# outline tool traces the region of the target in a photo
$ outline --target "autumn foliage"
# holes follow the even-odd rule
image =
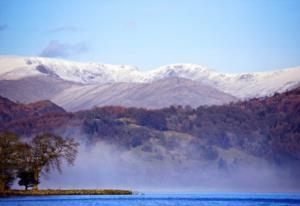
[[[291,91],[280,94],[276,94],[271,97],[259,98],[218,106],[203,106],[196,108],[192,108],[189,106],[171,106],[167,108],[156,110],[151,110],[143,108],[127,108],[115,106],[99,107],[95,107],[90,110],[81,111],[73,113],[69,113],[50,104],[50,108],[46,110],[44,105],[37,104],[38,107],[43,109],[34,109],[34,104],[25,106],[11,102],[6,99],[1,99],[0,104],[1,123],[0,131],[8,130],[16,132],[21,135],[25,135],[29,136],[41,132],[48,132],[79,131],[86,140],[92,142],[100,140],[113,144],[117,144],[123,147],[135,148],[152,138],[162,138],[168,130],[192,136],[196,139],[194,144],[197,145],[199,140],[207,142],[206,147],[216,146],[225,149],[236,148],[252,155],[262,157],[275,164],[281,165],[286,163],[300,160],[300,87]]]

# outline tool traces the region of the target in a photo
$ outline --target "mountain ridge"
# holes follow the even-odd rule
[[[74,62],[65,60],[40,57],[30,57],[0,56],[0,63],[1,67],[0,74],[0,79],[5,80],[14,80],[30,76],[42,75],[58,77],[66,81],[70,81],[75,83],[88,84],[97,84],[127,82],[150,82],[168,77],[175,77],[184,78],[197,81],[235,96],[242,98],[247,98],[271,95],[278,91],[282,92],[300,83],[300,67],[296,67],[264,72],[250,72],[233,74],[221,73],[209,68],[195,64],[173,64],[164,66],[145,72],[137,69],[137,67],[129,65],[118,65]]]
[[[258,97],[270,96],[276,93],[281,93],[297,87],[300,83],[300,67],[291,68],[268,72],[233,74],[226,74],[195,64],[174,64],[163,66],[151,71],[145,72],[140,71],[136,67],[128,65],[116,65],[89,63],[79,63],[65,60],[37,57],[11,57],[2,56],[0,59],[0,95],[19,102],[28,103],[46,99],[51,100],[68,110],[72,111],[91,108],[95,106],[103,106],[112,105],[142,107],[153,109],[167,107],[171,105],[189,105],[193,107],[204,105],[217,105]]]

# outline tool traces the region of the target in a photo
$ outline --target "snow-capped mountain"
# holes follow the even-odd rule
[[[24,57],[2,56],[0,59],[0,80],[14,80],[34,76],[55,76],[67,81],[84,84],[96,84],[126,82],[150,82],[168,77],[178,77],[198,81],[205,85],[215,88],[240,98],[245,98],[258,97],[270,95],[276,92],[282,92],[294,87],[300,83],[300,67],[284,69],[267,72],[259,72],[235,74],[227,74],[218,72],[215,70],[195,64],[176,64],[160,67],[149,72],[143,72],[134,66],[126,65],[117,65],[90,63],[81,63],[57,59],[36,57]]]
[[[128,65],[111,65],[107,64],[87,63],[81,63],[69,61],[58,59],[35,57],[17,57],[11,56],[7,57],[3,56],[0,59],[0,79],[5,80],[14,80],[21,79],[26,77],[39,76],[55,76],[67,81],[78,83],[87,84],[92,84],[114,82],[138,82],[143,81],[143,75],[136,67]]]
[[[60,105],[68,109],[81,109],[99,105],[117,105],[156,108],[164,107],[174,104],[189,104],[193,106],[219,104],[226,103],[240,99],[245,99],[272,95],[276,92],[282,92],[291,89],[300,85],[300,67],[290,68],[267,72],[259,72],[235,74],[220,73],[215,70],[195,64],[174,64],[160,67],[151,71],[145,72],[137,69],[137,67],[128,65],[116,65],[89,63],[81,63],[57,59],[36,57],[26,57],[2,56],[0,59],[0,95],[16,101],[27,102],[37,101],[43,99],[49,99]]]
[[[300,84],[300,67],[290,68],[267,72],[258,72],[235,74],[229,74],[221,73],[209,68],[194,64],[175,64],[173,65],[168,65],[157,69],[150,72],[147,80],[151,81],[168,77],[179,77],[186,78],[191,80],[198,81],[204,84],[220,90],[240,98],[247,98],[267,96],[274,94],[276,92],[283,92],[290,89],[295,87]]]

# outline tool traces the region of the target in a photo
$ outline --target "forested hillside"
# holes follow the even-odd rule
[[[220,106],[202,106],[195,109],[188,107],[174,106],[157,110],[151,110],[140,108],[127,108],[114,106],[95,108],[74,113],[67,113],[61,108],[48,101],[25,105],[12,102],[5,98],[1,98],[0,107],[0,113],[1,131],[9,130],[29,138],[33,134],[49,131],[76,137],[89,143],[100,141],[115,145],[124,149],[134,149],[146,154],[149,153],[154,154],[155,158],[164,158],[166,154],[172,156],[172,151],[183,150],[182,154],[186,159],[193,158],[221,162],[229,158],[228,161],[234,164],[238,162],[239,156],[231,159],[224,154],[234,150],[252,157],[262,158],[272,164],[279,165],[286,165],[299,162],[300,158],[300,87],[291,91],[281,94],[276,94],[271,97],[262,98]],[[241,161],[248,161],[249,158],[245,156]]]

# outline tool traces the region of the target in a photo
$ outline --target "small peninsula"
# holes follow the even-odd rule
[[[9,190],[1,191],[0,193],[0,197],[15,196],[38,196],[57,195],[132,195],[134,191],[129,190],[109,189],[59,189],[43,189],[41,190]]]

